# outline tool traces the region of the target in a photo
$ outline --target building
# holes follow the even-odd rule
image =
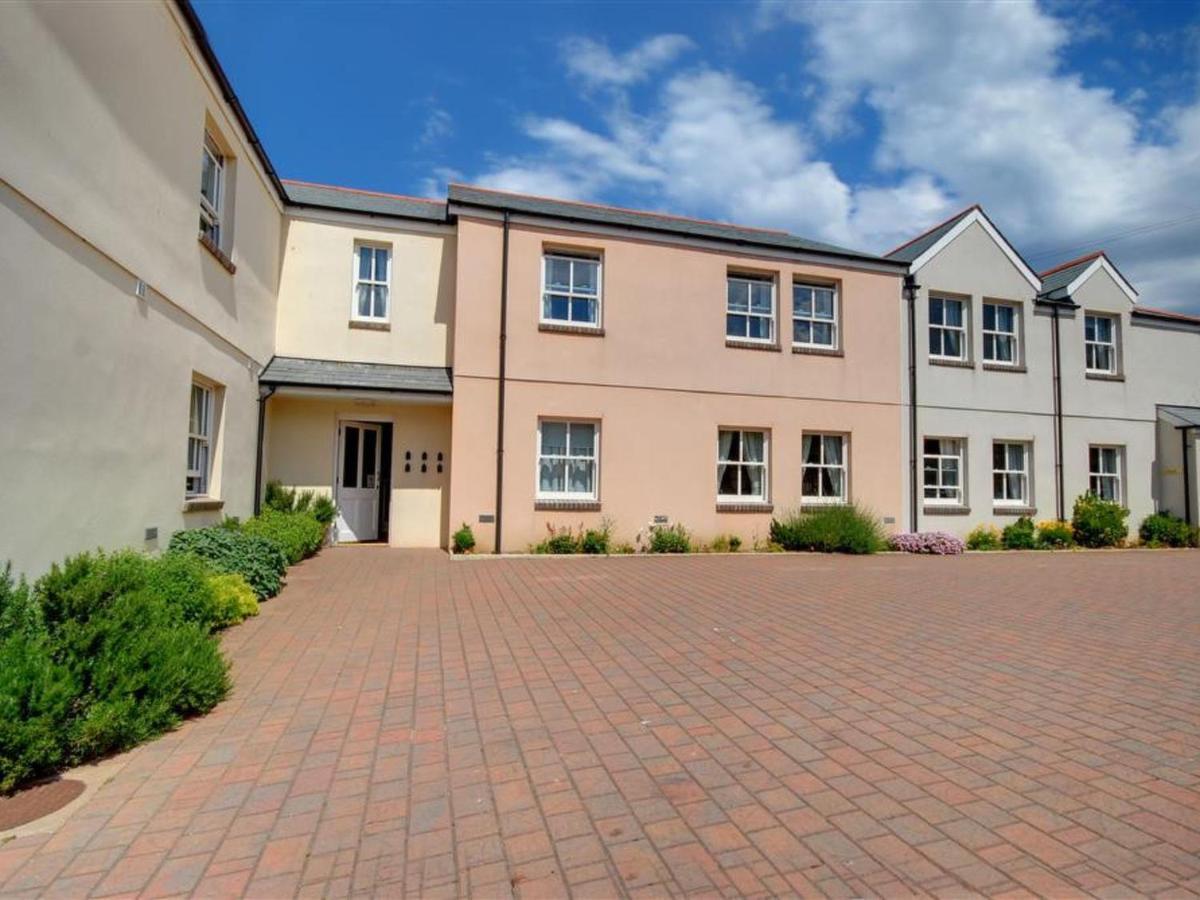
[[[1121,498],[1137,519],[1157,508],[1197,518],[1200,321],[1145,309],[1107,256],[1091,256],[1038,275],[976,206],[883,258],[767,230],[456,186],[436,201],[281,180],[186,0],[150,4],[0,5],[0,266],[8,292],[0,308],[0,501],[9,513],[0,533],[0,558],[35,576],[66,554],[99,546],[161,548],[173,531],[253,514],[269,479],[335,496],[339,541],[384,540],[396,546],[443,546],[461,522],[473,526],[481,549],[522,550],[552,527],[611,524],[618,540],[634,540],[655,522],[680,522],[702,539],[735,534],[747,542],[765,539],[771,517],[783,510],[856,500],[895,528],[965,529],[1025,512],[1052,518],[1088,487]]]

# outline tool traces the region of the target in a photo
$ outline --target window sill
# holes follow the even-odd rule
[[[1014,506],[994,505],[993,510],[993,515],[1000,516],[1035,516],[1037,513],[1037,508],[1028,506]]]
[[[982,362],[981,369],[985,371],[1005,372],[1014,373],[1027,373],[1027,368],[1023,365],[1008,365],[1001,363]]]
[[[929,365],[957,368],[973,369],[975,365],[972,361],[968,360],[946,359],[934,357],[929,357],[928,360]]]
[[[226,254],[209,238],[201,233],[198,237],[199,243],[214,256],[219,263],[231,274],[236,273],[236,266],[227,254]]]
[[[601,503],[597,500],[565,500],[535,499],[534,509],[542,511],[600,511]]]
[[[566,324],[567,323],[539,322],[538,331],[543,332],[569,334],[598,337],[602,337],[606,334],[604,328],[599,326]]]
[[[926,515],[964,516],[970,514],[971,510],[969,506],[953,505],[923,505],[923,513]]]
[[[719,513],[773,513],[773,504],[769,502],[718,502],[715,510]]]
[[[825,501],[807,500],[802,500],[800,506],[800,512],[816,512],[848,505],[848,501],[842,499]]]
[[[781,352],[780,346],[776,343],[742,340],[727,337],[725,343],[726,348],[732,348],[774,352]]]
[[[210,511],[223,509],[224,501],[218,498],[204,497],[194,497],[186,499],[181,510],[186,513],[191,512]]]
[[[382,321],[375,321],[351,319],[348,324],[350,329],[356,329],[387,332],[391,331],[390,322]]]
[[[844,357],[844,350],[840,348],[830,348],[812,347],[801,345],[792,345],[791,350],[792,354],[809,355],[831,357]]]
[[[1124,374],[1118,373],[1086,372],[1085,376],[1088,380],[1092,380],[1114,382],[1125,382]]]

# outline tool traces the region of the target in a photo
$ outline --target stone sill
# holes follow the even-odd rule
[[[390,322],[380,322],[352,319],[348,323],[349,328],[374,331],[389,332],[391,329]]]
[[[726,338],[725,345],[728,348],[732,348],[774,352],[781,352],[780,346],[774,343],[750,341]]]
[[[799,508],[802,513],[815,512],[836,508],[844,507],[848,505],[848,501],[842,500],[824,502],[802,501]]]
[[[924,505],[922,510],[925,515],[965,516],[970,514],[971,510],[969,506],[946,505]]]
[[[965,360],[943,359],[934,357],[930,357],[928,360],[929,365],[947,367],[957,368],[974,369],[975,365],[971,360]]]
[[[198,239],[199,243],[214,256],[219,263],[231,274],[236,273],[236,266],[227,254],[226,254],[209,238],[203,234],[199,234]]]
[[[1008,365],[996,363],[985,363],[981,363],[981,369],[985,371],[1005,372],[1016,373],[1027,373],[1027,368],[1023,365]]]
[[[764,513],[768,514],[773,512],[773,504],[769,503],[756,502],[748,503],[718,502],[715,509],[719,513]]]
[[[185,500],[182,509],[184,513],[193,512],[219,510],[224,507],[224,501],[218,498],[202,497],[193,497]]]
[[[551,511],[592,512],[601,510],[601,503],[597,501],[555,500],[535,500],[533,509],[541,511]]]
[[[840,348],[829,348],[811,347],[800,345],[793,345],[791,349],[792,354],[831,357],[844,357],[844,350]]]
[[[597,337],[603,337],[605,333],[604,327],[540,322],[537,329],[541,332],[568,334]]]
[[[1024,506],[1005,506],[997,505],[993,507],[993,515],[998,516],[1012,516],[1016,517],[1025,516],[1034,517],[1037,513],[1037,508]]]
[[[1086,379],[1090,380],[1114,382],[1125,382],[1124,374],[1116,373],[1085,372]]]

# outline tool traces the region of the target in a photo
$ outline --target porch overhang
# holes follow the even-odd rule
[[[284,395],[358,397],[377,400],[388,399],[424,403],[449,403],[453,394],[452,371],[449,367],[436,367],[340,361],[274,356],[259,376],[259,385],[271,393]]]

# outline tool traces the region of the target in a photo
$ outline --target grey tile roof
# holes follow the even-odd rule
[[[978,205],[973,205],[955,215],[886,254],[886,258],[903,262],[910,263],[918,258],[958,224],[961,220],[973,211],[979,209]]]
[[[1043,273],[1041,277],[1042,285],[1039,296],[1045,299],[1055,300],[1067,298],[1066,289],[1081,273],[1089,267],[1100,254],[1093,254]]]
[[[447,211],[445,202],[323,185],[284,180],[283,184],[289,202],[295,205],[358,212],[370,214],[438,222],[447,222]]]
[[[1200,407],[1175,406],[1171,405],[1159,405],[1158,409],[1159,413],[1165,414],[1179,426],[1200,428]]]
[[[448,199],[450,203],[607,225],[628,227],[779,249],[887,263],[882,257],[800,237],[780,230],[763,229],[665,214],[497,191],[469,185],[451,184],[448,188]]]
[[[268,364],[259,377],[260,383],[268,385],[448,394],[452,394],[452,372],[450,368],[353,362],[347,362],[275,356]]]

